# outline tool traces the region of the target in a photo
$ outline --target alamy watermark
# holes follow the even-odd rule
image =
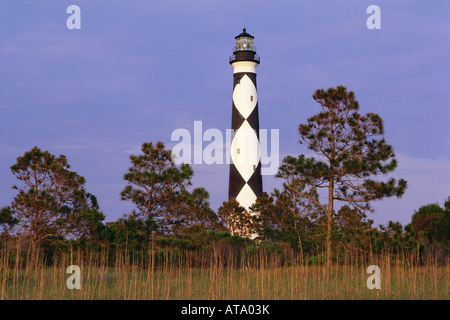
[[[381,10],[379,6],[375,5],[371,5],[367,8],[366,12],[367,14],[371,14],[368,18],[366,22],[366,25],[369,30],[377,29],[381,29]]]
[[[81,8],[77,5],[71,5],[67,7],[66,13],[71,15],[67,18],[66,25],[69,30],[81,30]],[[372,30],[377,29],[381,29],[381,8],[377,5],[370,5],[366,11],[367,14],[371,14],[366,21],[366,25],[368,29]]]
[[[77,29],[77,30],[81,29],[81,10],[79,6],[75,5],[71,5],[67,7],[66,13],[71,14],[67,19],[66,22],[66,27],[70,30]]]
[[[176,164],[186,163],[187,164],[230,164],[231,162],[235,164],[245,164],[261,162],[261,175],[273,175],[277,173],[279,166],[279,129],[260,129],[258,133],[254,129],[248,128],[241,128],[237,130],[227,129],[225,133],[225,138],[221,130],[214,128],[209,128],[203,132],[203,125],[202,121],[194,121],[194,128],[193,133],[184,128],[175,129],[172,133],[171,137],[171,141],[178,142],[172,149],[173,158]],[[209,142],[204,148],[203,144],[204,142]]]
[[[379,266],[375,265],[371,265],[367,268],[366,273],[370,275],[366,282],[367,288],[371,290],[376,289],[381,289],[381,270]]]
[[[81,289],[81,270],[79,266],[75,265],[70,265],[66,270],[67,275],[68,274],[72,274],[67,278],[66,284],[67,288],[71,290],[76,289]]]

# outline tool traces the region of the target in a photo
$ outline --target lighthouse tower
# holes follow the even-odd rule
[[[233,133],[230,149],[231,162],[230,166],[229,189],[229,200],[236,199],[242,207],[248,210],[262,191],[262,184],[260,154],[259,131],[258,101],[256,81],[256,67],[260,63],[260,59],[253,44],[255,38],[246,32],[245,27],[242,33],[235,37],[235,47],[229,61],[234,70],[233,78],[232,117],[232,122],[231,126]]]

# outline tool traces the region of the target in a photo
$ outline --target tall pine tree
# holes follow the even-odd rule
[[[370,201],[387,197],[395,196],[400,197],[405,191],[407,182],[401,178],[398,182],[392,178],[386,182],[373,180],[374,176],[391,172],[398,166],[392,146],[388,145],[383,137],[384,129],[381,117],[373,112],[362,115],[358,113],[359,105],[353,92],[348,90],[343,85],[326,90],[320,89],[314,93],[313,98],[321,106],[321,112],[309,118],[306,124],[300,124],[298,129],[301,137],[300,143],[306,143],[309,149],[315,152],[318,157],[307,158],[303,155],[296,157],[289,156],[284,159],[277,175],[286,180],[285,186],[300,195],[308,198],[327,213],[327,264],[329,268],[331,255],[331,233],[335,199],[360,209],[370,209]],[[317,196],[321,188],[327,190],[328,202],[324,203]]]
[[[94,215],[97,223],[105,218],[98,210],[98,206],[88,200],[93,196],[87,193],[84,187],[85,179],[74,171],[71,171],[67,159],[63,154],[57,157],[47,151],[42,151],[37,146],[29,151],[25,152],[23,156],[17,158],[17,162],[11,168],[12,173],[21,181],[21,185],[12,187],[19,190],[9,209],[17,222],[18,230],[22,237],[27,237],[30,241],[33,252],[44,243],[51,243],[59,245],[64,238],[69,235],[77,235],[84,221],[83,217],[87,211]]]
[[[136,208],[134,214],[149,222],[154,221],[159,228],[160,233],[169,234],[176,234],[184,231],[194,224],[201,224],[206,228],[213,226],[217,220],[215,213],[210,209],[207,201],[209,194],[202,188],[194,189],[191,194],[188,190],[194,172],[188,164],[176,165],[171,155],[171,151],[166,149],[162,142],[153,143],[149,142],[142,145],[142,154],[129,156],[132,164],[124,176],[128,184],[121,193],[121,199],[132,202]],[[156,230],[149,230],[146,235],[147,242],[151,232]]]

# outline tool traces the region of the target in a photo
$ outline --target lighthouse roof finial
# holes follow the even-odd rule
[[[246,28],[244,26],[243,31],[243,32],[234,38],[244,37],[247,37],[254,38],[253,36],[246,32]]]

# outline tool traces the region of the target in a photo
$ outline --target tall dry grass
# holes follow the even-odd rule
[[[252,299],[293,299],[297,300],[310,299],[449,299],[450,264],[448,258],[443,264],[433,257],[421,262],[416,254],[393,255],[389,253],[368,257],[345,253],[327,271],[325,265],[315,257],[292,256],[288,259],[282,254],[272,254],[262,249],[250,254],[246,251],[239,255],[232,253],[230,248],[213,247],[213,251],[204,252],[183,252],[177,255],[170,251],[155,253],[149,253],[148,257],[140,253],[130,253],[116,252],[112,255],[108,250],[84,252],[75,251],[61,254],[53,259],[50,265],[43,257],[33,262],[28,255],[8,252],[5,248],[0,253],[0,299],[184,299],[225,299],[229,300]],[[79,265],[82,271],[81,289],[69,290],[65,284],[70,275],[65,272],[69,265]],[[367,277],[366,270],[368,266],[375,264],[381,268],[381,289],[369,290],[366,285]]]

